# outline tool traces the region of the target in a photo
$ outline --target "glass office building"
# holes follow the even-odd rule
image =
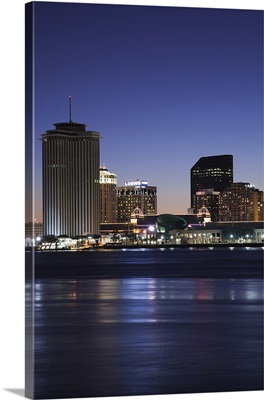
[[[196,193],[204,191],[206,189],[212,189],[216,192],[220,192],[220,193],[228,187],[233,183],[233,155],[218,155],[216,156],[201,157],[193,166],[190,171],[191,191],[191,208],[193,208],[195,213],[196,211],[197,213],[196,206],[197,201],[196,197]]]

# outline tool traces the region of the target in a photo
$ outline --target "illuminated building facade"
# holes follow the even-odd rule
[[[101,223],[116,223],[117,204],[117,200],[116,202],[117,196],[116,191],[117,183],[117,179],[116,174],[109,172],[109,170],[104,167],[100,167],[100,183],[101,205]]]
[[[43,223],[39,222],[29,222],[25,223],[25,236],[31,238],[42,237],[43,233]]]
[[[43,182],[43,236],[52,235],[58,236],[64,234],[68,235],[72,237],[89,233],[99,233],[100,227],[100,194],[99,171],[99,145],[100,136],[98,132],[90,131],[86,131],[86,124],[72,122],[70,117],[70,122],[54,123],[55,129],[46,131],[42,136],[42,160]]]
[[[263,221],[263,191],[260,191],[253,186],[248,183],[239,182],[231,184],[220,196],[219,205],[219,221]]]
[[[129,181],[125,182],[125,185],[121,187],[117,187],[117,223],[126,222],[130,221],[131,216],[136,209],[139,210],[141,215],[153,215],[157,214],[157,187],[153,186],[148,186],[148,181],[139,180],[134,181]]]
[[[211,222],[211,215],[208,209],[204,206],[203,206],[198,210],[197,217],[198,221],[205,224],[206,223]]]
[[[197,213],[197,209],[196,205],[197,201],[196,194],[198,192],[204,191],[206,189],[212,189],[216,192],[221,192],[233,183],[233,155],[218,155],[216,156],[201,157],[195,164],[191,169],[190,173],[191,187],[191,207],[194,211],[194,213]],[[208,204],[208,208],[212,214],[212,212]]]

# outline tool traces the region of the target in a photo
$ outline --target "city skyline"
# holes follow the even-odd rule
[[[57,3],[37,3],[35,17],[35,127],[34,131],[35,157],[36,220],[42,220],[41,205],[41,142],[38,138],[56,122],[67,122],[69,118],[68,97],[72,95],[72,121],[89,125],[87,129],[100,132],[102,138],[100,163],[117,175],[117,183],[120,187],[127,180],[144,179],[158,188],[158,213],[185,214],[190,204],[190,169],[200,157],[224,154],[232,154],[234,158],[234,182],[248,182],[263,191],[262,108],[263,104],[262,89],[263,72],[262,11],[201,9],[197,8]]]
[[[10,254],[14,254],[15,258],[12,262],[16,268],[4,268],[4,277],[6,282],[12,282],[12,287],[17,295],[10,297],[10,285],[4,285],[2,298],[10,300],[8,307],[3,307],[4,322],[9,328],[2,331],[3,343],[2,360],[5,367],[2,372],[2,388],[24,388],[24,347],[22,342],[24,333],[24,303],[25,289],[23,284],[24,280],[24,267],[21,268],[21,262],[24,258],[24,209],[25,205],[24,192],[24,113],[24,34],[24,1],[18,0],[14,2],[4,2],[2,8],[4,12],[1,26],[3,39],[2,46],[4,50],[5,60],[2,64],[2,80],[4,91],[1,97],[4,114],[3,122],[6,134],[2,135],[3,144],[1,157],[2,167],[2,186],[11,190],[11,194],[7,196],[2,196],[2,207],[4,218],[3,226],[8,230],[2,234],[11,238],[14,233],[14,222],[18,222],[18,232],[20,226],[23,231],[21,244],[14,253],[14,245],[12,240],[5,241],[6,249]],[[263,9],[263,4],[260,0],[246,1],[220,1],[210,0],[210,7],[239,7]],[[62,109],[66,112],[63,116],[67,114],[67,95],[73,95],[73,117],[77,119],[75,112],[78,99],[74,92],[66,90],[59,96],[59,103],[63,105]],[[36,132],[36,138],[39,138],[44,131],[52,128],[52,124],[60,118],[61,114],[54,119],[49,110],[44,122],[42,122],[40,131]],[[230,392],[227,397],[237,400],[246,400],[251,393],[257,400],[262,398],[261,392]],[[91,120],[92,114],[87,111],[87,115],[81,115],[81,121],[87,122],[90,129],[101,129]],[[195,4],[195,1],[171,1],[157,1],[161,4],[184,5],[189,6]],[[1,393],[3,400],[13,399],[14,392],[2,389]],[[10,125],[13,120],[18,131],[11,136]],[[14,340],[10,332],[15,332],[21,340]],[[109,170],[113,171],[113,165],[104,160]],[[16,363],[10,355],[10,347],[12,347],[12,353],[16,355]],[[199,400],[204,398],[204,394],[195,394]],[[207,3],[196,1],[198,5],[203,7]],[[219,395],[211,394],[210,398],[217,399]],[[115,1],[104,0],[104,4]],[[129,0],[130,4],[135,3],[135,0]],[[12,155],[14,163],[10,165]],[[9,147],[12,139],[12,149]],[[187,186],[187,196],[190,191]],[[188,398],[194,395],[184,395]],[[193,160],[188,164],[193,165]],[[94,4],[99,0],[93,0]],[[23,393],[22,389],[16,389]],[[235,180],[237,175],[235,170]],[[129,3],[124,0],[123,3]],[[227,396],[226,392],[223,396]]]

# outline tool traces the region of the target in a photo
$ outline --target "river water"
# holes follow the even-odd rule
[[[237,391],[263,390],[263,249],[228,249],[170,249],[61,252],[37,252],[35,256],[34,314],[35,326],[35,398],[93,397]]]

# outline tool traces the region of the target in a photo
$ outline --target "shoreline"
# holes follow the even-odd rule
[[[114,249],[118,248],[122,249],[122,248],[126,249],[137,248],[154,248],[152,249],[159,248],[176,248],[174,249],[181,248],[228,248],[232,247],[243,248],[248,248],[253,247],[260,248],[264,248],[264,244],[262,243],[250,243],[246,244],[238,243],[218,243],[190,244],[170,244],[164,243],[166,244],[157,244],[127,245],[123,245],[115,244],[105,245],[98,249]]]
[[[264,249],[264,243],[220,243],[188,244],[172,244],[168,243],[160,244],[126,244],[114,243],[110,243],[102,246],[93,246],[85,248],[68,249],[64,248],[52,249],[40,249],[33,247],[25,247],[25,251],[28,252],[35,251],[39,252],[48,251],[65,251],[69,252],[74,251],[101,251],[105,250],[134,249],[180,249],[207,248],[211,249],[232,248],[246,248],[244,249],[253,248],[260,248]]]

